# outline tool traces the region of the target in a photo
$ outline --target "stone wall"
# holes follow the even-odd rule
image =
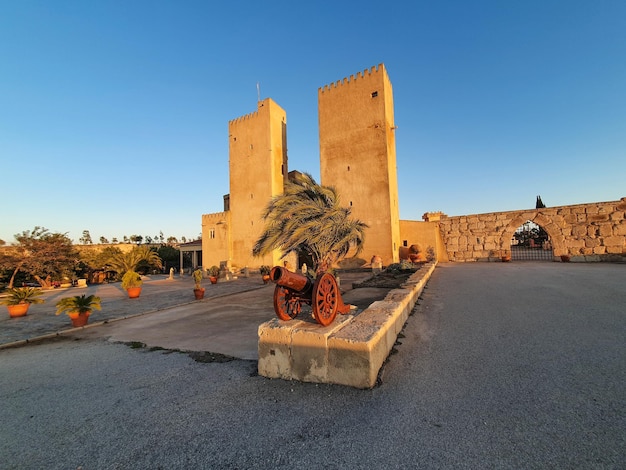
[[[449,261],[495,261],[510,252],[511,239],[517,228],[529,220],[540,226],[547,232],[551,240],[555,258],[559,260],[561,255],[569,255],[572,261],[607,261],[626,260],[626,197],[618,201],[603,202],[537,209],[449,217],[442,215],[439,221],[439,229]]]

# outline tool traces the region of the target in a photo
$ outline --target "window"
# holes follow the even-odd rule
[[[376,91],[375,91],[371,93],[371,97],[374,98],[376,98],[378,96],[378,92]]]
[[[403,246],[406,247],[408,246],[408,240],[403,240]]]
[[[211,228],[209,232],[209,238],[211,239],[215,239],[215,228]]]

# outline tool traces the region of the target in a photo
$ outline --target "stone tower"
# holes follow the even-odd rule
[[[373,255],[379,255],[385,265],[399,261],[400,236],[394,114],[392,86],[383,64],[318,89],[318,100],[321,184],[335,187],[340,195],[342,205],[351,207],[353,216],[368,224],[363,252],[360,256],[369,262]]]
[[[236,260],[240,266],[275,265],[279,260],[279,253],[261,258],[253,258],[251,252],[254,244],[264,229],[264,225],[261,216],[271,198],[282,193],[288,172],[286,133],[286,112],[270,98],[259,102],[257,111],[229,122],[229,148],[231,235],[231,259]]]
[[[281,255],[278,251],[261,258],[253,258],[252,248],[265,227],[261,216],[271,198],[283,192],[288,173],[286,137],[286,112],[270,98],[259,102],[257,111],[233,120],[229,122],[229,159],[230,193],[225,199],[224,212],[202,215],[202,238],[203,261],[206,267],[228,261],[232,266],[257,268],[265,264],[272,266],[278,264]]]

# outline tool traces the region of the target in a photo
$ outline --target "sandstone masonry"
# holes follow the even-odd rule
[[[616,261],[626,259],[626,196],[618,201],[602,202],[527,210],[479,214],[449,217],[441,214],[438,226],[448,260],[453,261],[495,261],[510,252],[511,240],[516,229],[527,221],[535,222],[547,232],[551,239],[555,260],[562,255],[569,255],[572,261]]]

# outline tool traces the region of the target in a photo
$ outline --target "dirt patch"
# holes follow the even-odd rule
[[[400,270],[384,271],[374,275],[370,278],[360,282],[353,283],[353,289],[362,288],[384,288],[393,289],[398,288],[407,281],[409,277],[415,273],[418,269],[413,269],[409,270]]]

